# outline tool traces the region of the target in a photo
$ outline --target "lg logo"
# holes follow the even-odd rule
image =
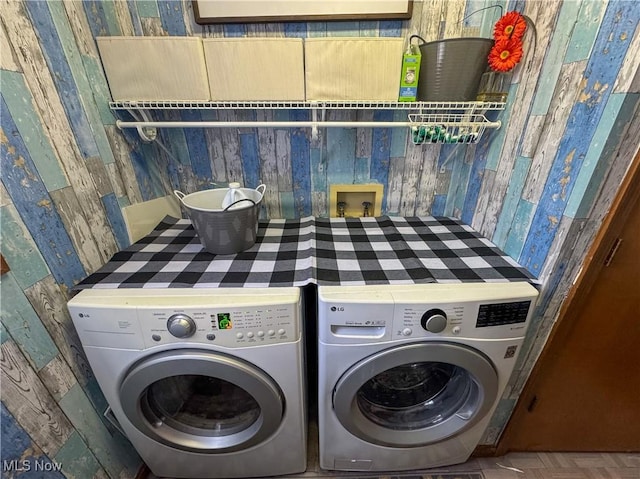
[[[340,307],[332,306],[331,309],[332,312],[342,312],[344,311],[344,307]]]

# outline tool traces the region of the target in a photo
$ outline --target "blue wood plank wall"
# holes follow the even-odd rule
[[[0,188],[1,251],[12,270],[2,277],[2,422],[3,454],[62,465],[59,477],[133,477],[140,463],[123,438],[101,415],[106,404],[88,367],[64,304],[74,283],[103,264],[128,242],[121,207],[167,194],[174,188],[189,192],[238,179],[251,188],[263,181],[268,185],[267,211],[271,218],[326,214],[329,184],[378,182],[384,185],[383,213],[403,216],[436,214],[459,217],[487,236],[541,279],[544,294],[518,370],[482,442],[495,445],[542,345],[568,284],[566,279],[582,258],[576,258],[574,235],[586,245],[595,230],[592,219],[602,217],[608,176],[624,171],[634,151],[628,140],[638,134],[640,3],[621,0],[569,0],[535,1],[447,0],[413,1],[413,17],[407,21],[300,22],[201,26],[194,23],[191,0],[129,0],[68,2],[23,0],[3,3],[0,34],[1,152],[2,184]],[[415,32],[428,39],[490,34],[497,8],[468,15],[491,4],[521,11],[534,21],[538,32],[535,44],[531,29],[525,39],[526,55],[513,76],[501,130],[490,132],[477,146],[413,146],[405,129],[363,128],[321,130],[318,140],[300,128],[204,130],[162,130],[158,133],[165,148],[142,142],[133,131],[120,132],[108,107],[109,92],[95,43],[95,36],[154,35],[218,37],[273,36],[283,37],[366,36],[406,37]],[[165,111],[159,117],[173,120],[244,119],[307,120],[308,111]],[[335,120],[401,120],[403,112],[332,112]]]

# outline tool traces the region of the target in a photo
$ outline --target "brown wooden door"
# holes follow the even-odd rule
[[[633,167],[596,241],[582,278],[566,300],[568,306],[564,309],[524,391],[499,447],[499,451],[640,451],[640,170],[637,156]],[[611,257],[611,247],[617,244],[617,249]]]

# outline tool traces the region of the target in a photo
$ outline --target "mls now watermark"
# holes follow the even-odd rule
[[[2,460],[2,472],[24,472],[35,471],[58,472],[62,471],[62,464],[43,459],[30,458],[32,459],[17,460],[19,459],[11,460]]]

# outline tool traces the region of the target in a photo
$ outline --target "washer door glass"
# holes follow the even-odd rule
[[[206,351],[188,350],[175,350],[153,355],[137,364],[126,376],[121,385],[120,392],[121,406],[129,421],[144,434],[173,448],[195,452],[220,453],[245,449],[263,441],[274,433],[280,425],[284,411],[284,396],[275,382],[262,370],[239,359]]]
[[[479,391],[477,385],[466,370],[450,364],[438,362],[422,362],[406,364],[389,369],[368,380],[357,392],[357,405],[366,418],[386,428],[402,430],[411,430],[429,427],[440,423],[460,410],[465,403],[476,405],[479,400]]]
[[[433,342],[405,345],[385,350],[368,357],[351,367],[340,379],[334,388],[333,405],[338,418],[345,428],[358,437],[372,443],[397,447],[410,447],[438,442],[466,430],[487,414],[497,397],[498,381],[496,372],[488,359],[479,352],[458,344]]]

